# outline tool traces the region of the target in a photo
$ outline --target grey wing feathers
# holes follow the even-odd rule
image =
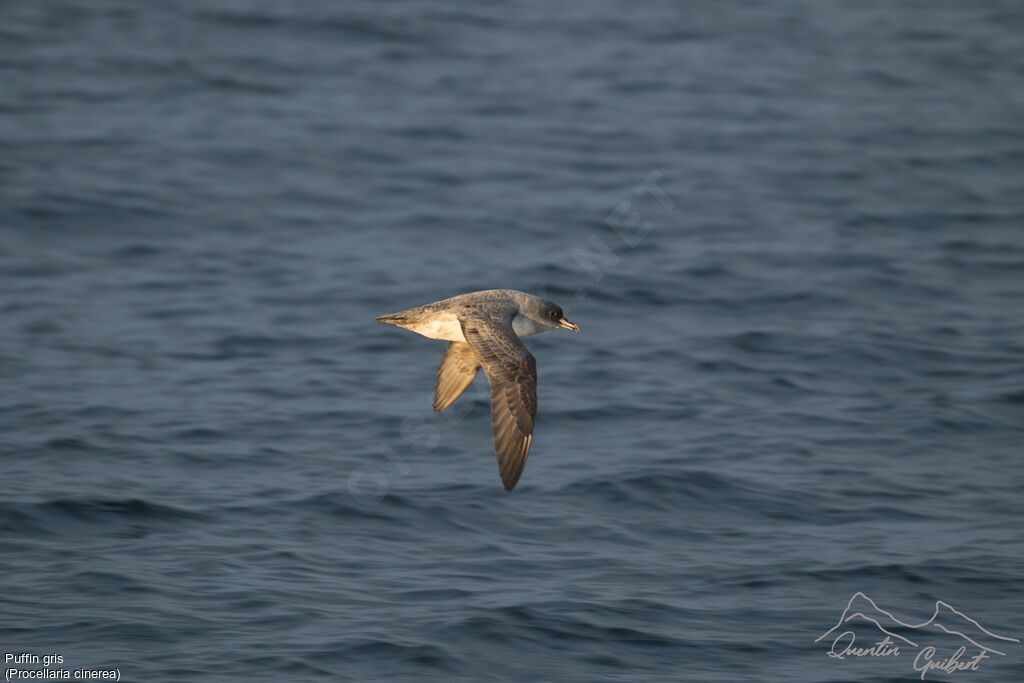
[[[450,342],[437,372],[433,410],[438,413],[450,406],[464,391],[472,382],[476,375],[480,365],[475,353],[468,343],[460,342]]]
[[[459,316],[465,338],[475,353],[488,378],[491,389],[491,413],[493,438],[501,479],[506,490],[512,490],[520,477],[530,450],[537,404],[536,397],[536,362],[512,329],[510,317],[464,315]]]

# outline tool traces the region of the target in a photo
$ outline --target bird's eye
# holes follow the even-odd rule
[[[549,316],[553,319],[555,319],[559,318],[559,312],[555,310],[553,310],[549,312]]]

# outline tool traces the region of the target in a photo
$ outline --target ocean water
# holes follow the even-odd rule
[[[124,681],[686,681],[831,683],[921,680],[910,645],[898,656],[828,657],[833,635],[816,643],[850,609],[943,658],[965,641],[921,623],[938,607],[938,621],[995,651],[973,671],[927,673],[927,680],[1024,681],[1024,625],[1024,14],[1018,2],[344,2],[53,0],[0,3],[0,651],[62,657],[49,669],[118,669]],[[583,328],[529,338],[539,369],[539,411],[532,454],[517,490],[506,495],[497,479],[483,378],[445,415],[430,412],[434,373],[444,345],[374,322],[373,316],[493,286],[545,294]],[[882,637],[864,618],[850,627],[862,647]]]

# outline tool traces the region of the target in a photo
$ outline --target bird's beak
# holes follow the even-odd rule
[[[577,334],[580,332],[580,326],[564,318],[558,321],[558,326],[572,331]]]

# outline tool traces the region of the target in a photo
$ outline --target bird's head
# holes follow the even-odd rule
[[[522,312],[525,315],[536,322],[548,327],[569,329],[578,334],[581,329],[578,325],[566,319],[561,308],[556,304],[550,301],[538,298],[534,298]]]

